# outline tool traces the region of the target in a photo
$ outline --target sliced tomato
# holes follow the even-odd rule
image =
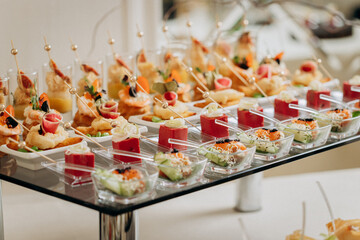
[[[149,94],[150,90],[149,82],[148,81],[145,77],[141,76],[140,75],[137,79],[137,82],[146,92],[147,93]],[[137,92],[138,92],[142,91],[137,85],[136,88]]]
[[[42,93],[39,98],[39,104],[40,106],[39,105],[40,109],[42,105],[46,100],[48,102],[48,106],[50,107],[50,103],[48,95],[46,93]]]

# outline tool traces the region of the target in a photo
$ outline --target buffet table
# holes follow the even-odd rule
[[[250,168],[228,176],[220,175],[207,175],[200,181],[196,184],[188,187],[174,190],[157,190],[152,197],[127,205],[103,203],[98,200],[94,188],[93,184],[77,187],[71,187],[59,181],[58,177],[45,169],[33,171],[18,167],[12,171],[2,172],[0,175],[0,179],[6,181],[70,202],[98,211],[100,218],[100,239],[136,239],[136,218],[133,214],[135,210],[181,196],[218,185],[272,168],[332,149],[340,147],[360,140],[360,133],[354,136],[334,142],[330,142],[323,146],[302,152],[292,152],[287,156],[274,161],[269,162],[255,161]],[[2,166],[11,160],[8,156],[1,159]],[[102,161],[98,157],[95,161]]]

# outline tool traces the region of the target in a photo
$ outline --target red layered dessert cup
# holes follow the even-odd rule
[[[358,99],[360,99],[360,92],[356,92],[351,90],[351,87],[354,86],[360,87],[360,85],[353,85],[348,82],[344,82],[343,85],[343,100],[346,101],[350,101]]]
[[[126,123],[126,125],[124,126],[114,128],[111,132],[113,136],[112,139],[112,146],[114,150],[119,150],[136,153],[140,153],[140,133],[138,128],[135,124]],[[141,158],[125,156],[114,154],[114,157],[115,161],[119,161],[121,162],[130,164],[135,163],[141,163]]]
[[[112,145],[114,150],[121,150],[136,153],[140,153],[140,143],[139,138],[128,138],[121,141],[112,141]],[[121,162],[128,163],[140,163],[141,161],[141,159],[140,158],[124,156],[120,155],[115,155],[114,153],[114,159],[115,159]]]
[[[306,96],[307,102],[307,107],[313,108],[318,110],[321,109],[330,108],[331,106],[331,102],[324,100],[320,99],[320,94],[322,94],[330,96],[330,91],[328,90],[323,90],[319,91],[313,90],[309,89]]]
[[[228,122],[228,116],[225,114],[222,115],[217,117],[211,117],[207,116],[204,114],[203,113],[200,117],[201,129],[202,133],[218,138],[228,137],[229,136],[229,132],[228,127],[225,127],[215,123],[216,118],[218,120],[220,120],[226,122]]]
[[[76,146],[69,148],[70,149],[65,152],[65,163],[82,166],[93,168],[95,167],[95,157],[94,153],[90,152],[90,148],[87,148],[86,143],[79,143],[81,144],[85,144],[84,148],[83,146],[84,151],[78,150],[73,147],[77,147]],[[84,179],[88,179],[89,180],[80,181],[74,184],[84,184],[90,182],[91,182],[91,173],[82,171],[69,169],[65,169],[65,173],[68,174],[72,175],[78,178],[80,177]],[[66,181],[70,181],[67,183],[71,184],[73,183],[70,178],[66,178]]]
[[[238,107],[237,111],[238,121],[239,127],[243,126],[253,128],[263,127],[264,125],[264,118],[260,116],[253,114],[248,110],[250,109],[244,109],[240,110]],[[259,106],[260,107],[254,108],[257,110],[261,112],[263,112],[263,108]]]
[[[275,115],[279,116],[288,117],[297,117],[299,116],[299,112],[297,109],[293,109],[289,108],[289,104],[294,104],[298,105],[298,100],[293,100],[289,102],[279,99],[276,98],[274,103],[274,107]]]
[[[169,143],[168,140],[170,138],[177,139],[185,141],[187,141],[188,132],[188,128],[186,126],[177,128],[178,127],[174,127],[166,126],[165,124],[160,126],[159,133],[159,137],[158,141],[159,145],[173,149],[184,150],[188,148],[185,146],[174,144]]]

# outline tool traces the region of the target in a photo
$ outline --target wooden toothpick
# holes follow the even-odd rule
[[[19,77],[21,77],[19,64],[16,56],[18,53],[18,48],[17,50],[14,46],[13,40],[11,40],[12,50],[11,48],[11,53],[14,57],[16,64]]]
[[[209,91],[209,90],[201,81],[193,72],[193,69],[182,62],[181,61],[182,66],[186,69],[187,73],[191,75],[196,81],[205,91]]]
[[[162,101],[155,97],[155,100],[162,105],[163,108],[168,109],[172,112],[176,114],[178,116],[183,119],[189,124],[193,127],[200,131],[201,131],[198,127],[185,118],[183,116],[173,109],[172,108],[172,107],[167,104],[168,103]]]
[[[209,92],[207,90],[206,92],[202,90],[198,87],[197,86],[197,90],[199,90],[203,95],[203,97],[204,99],[209,98],[212,102],[216,104],[222,109],[230,116],[235,119],[238,119],[229,112],[231,111],[228,111],[223,107],[215,100],[211,97],[210,96]]]
[[[140,40],[142,47],[142,48],[144,51],[145,53],[145,44],[143,36],[144,36],[144,32],[140,30],[140,28],[138,24],[136,24],[137,29],[138,33],[137,31],[137,36]]]
[[[314,55],[313,54],[313,58],[321,69],[325,74],[326,75],[331,79],[333,79],[333,77],[330,73],[324,66],[322,62],[322,59],[318,58]]]
[[[19,142],[11,138],[8,138],[8,140],[17,144],[18,144],[19,149],[20,148],[24,148],[28,151],[35,153],[41,157],[42,157],[47,160],[53,163],[57,163],[56,161],[44,155],[39,152],[34,150],[34,149],[28,147],[25,142]]]
[[[78,134],[89,140],[94,143],[100,147],[105,150],[107,150],[107,148],[106,148],[96,141],[90,137],[89,137],[75,128],[71,126],[71,123],[69,122],[63,122],[62,120],[58,120],[58,122],[62,123],[66,129],[71,129]]]
[[[108,40],[108,44],[110,45],[113,57],[116,63],[116,59],[117,55],[114,49],[114,46],[113,46],[115,42],[115,39],[113,38],[112,37],[109,30],[107,31],[109,39]]]
[[[328,198],[323,187],[319,181],[316,182],[324,199],[327,206],[329,212],[334,232],[336,232],[336,226],[335,224],[333,212]]]
[[[214,52],[215,56],[226,65],[227,68],[239,79],[247,86],[249,86],[248,80],[247,82],[240,74],[238,74],[228,62],[228,59],[225,57],[221,57],[218,53]]]

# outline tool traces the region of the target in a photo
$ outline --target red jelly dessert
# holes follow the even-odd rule
[[[322,94],[330,96],[330,91],[328,90],[323,90],[319,91],[313,90],[308,90],[306,98],[307,98],[307,106],[311,108],[317,109],[321,109],[330,108],[331,106],[331,102],[324,100],[320,99],[320,94]]]
[[[136,153],[140,153],[140,143],[139,138],[128,138],[126,139],[121,141],[117,141],[113,139],[112,144],[114,150],[121,150]],[[141,162],[141,159],[140,158],[117,155],[113,155],[115,159],[125,163],[137,163]]]
[[[159,139],[158,141],[159,145],[167,147],[173,149],[175,148],[179,150],[185,150],[188,148],[185,146],[174,144],[169,143],[168,140],[170,138],[187,141],[188,129],[186,126],[178,128],[177,127],[173,128],[173,127],[166,126],[166,122],[165,124],[160,126],[159,133]]]
[[[351,87],[354,86],[359,86],[360,88],[360,85],[353,85],[348,82],[344,82],[343,85],[343,100],[346,101],[350,101],[358,99],[360,99],[360,92],[356,92],[351,90]]]
[[[299,116],[299,112],[297,109],[293,109],[289,108],[289,104],[294,104],[298,105],[298,99],[290,101],[289,102],[281,99],[276,98],[274,103],[274,107],[275,115],[279,116],[280,117],[297,117]]]
[[[228,116],[224,114],[220,116],[216,117],[209,117],[204,114],[203,113],[200,117],[201,127],[202,132],[208,135],[218,138],[228,137],[229,136],[229,132],[228,127],[225,127],[215,123],[216,118],[217,119],[226,122],[228,122]]]
[[[86,145],[84,146],[83,150],[79,149],[76,149],[77,146],[73,145],[75,146],[68,148],[70,149],[65,152],[65,163],[77,165],[94,168],[95,166],[95,156]],[[74,185],[81,184],[91,182],[90,175],[91,177],[91,173],[82,171],[69,169],[65,169],[65,173],[68,174],[72,175],[76,177],[80,177],[84,179],[88,178],[88,180],[82,180],[78,182],[74,183],[74,179],[68,179],[67,177],[66,181],[70,184],[76,184]],[[76,144],[79,146],[85,144],[83,143],[79,143],[81,144]]]
[[[253,128],[262,127],[264,126],[264,118],[260,116],[250,113],[249,109],[241,109],[243,110],[237,109],[238,121],[239,126],[244,126]],[[256,108],[256,110],[263,112],[263,108],[259,106],[259,107]]]

